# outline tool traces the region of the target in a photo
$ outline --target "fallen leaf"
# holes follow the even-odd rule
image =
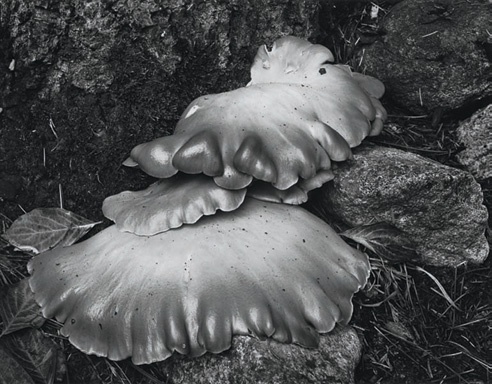
[[[35,383],[52,384],[59,373],[64,371],[65,367],[65,360],[57,345],[49,338],[43,335],[41,331],[33,329],[28,330],[11,334],[0,340],[4,340],[3,344],[5,349],[10,355],[31,378]]]
[[[57,246],[68,246],[73,244],[92,228],[101,222],[92,222],[80,216],[61,208],[39,208],[32,211],[19,217],[2,236],[11,244],[19,249],[32,252],[36,254],[46,251]]]
[[[25,278],[15,285],[2,288],[0,298],[0,317],[3,323],[2,331],[0,337],[19,330],[30,327],[39,328],[45,321],[41,314],[40,308],[34,299],[34,295],[29,287],[28,278]]]
[[[34,384],[33,379],[29,375],[15,359],[11,355],[9,351],[4,347],[0,340],[0,384],[10,384],[14,383],[19,384]]]
[[[406,326],[399,322],[388,321],[385,325],[388,332],[399,338],[410,340],[413,340],[414,338],[411,332]]]
[[[386,223],[377,223],[375,224],[365,225],[353,228],[340,233],[341,236],[348,238],[364,246],[382,258],[391,261],[414,261],[420,258],[416,251],[416,247],[412,239],[406,233],[391,225]]]

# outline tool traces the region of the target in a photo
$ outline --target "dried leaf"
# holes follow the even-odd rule
[[[341,236],[348,238],[366,247],[382,258],[391,261],[407,261],[419,259],[414,242],[409,237],[406,233],[391,225],[386,223],[377,223],[375,224],[365,225],[353,228],[340,233]]]
[[[5,348],[10,354],[19,364],[22,368],[32,379],[34,383],[50,384],[54,382],[56,377],[65,367],[65,361],[63,355],[59,350],[56,344],[49,338],[43,335],[41,331],[32,329],[24,332],[15,333],[5,337]]]
[[[411,332],[405,325],[400,322],[388,321],[385,325],[388,332],[399,338],[410,340],[413,340],[414,338]]]
[[[11,355],[9,351],[2,345],[2,341],[0,340],[0,384],[10,384],[14,383],[19,384],[34,384],[33,379],[29,375],[15,359]]]
[[[17,219],[5,233],[3,237],[14,246],[22,250],[30,251],[37,254],[58,246],[68,246],[74,243],[99,222],[92,222],[80,216],[61,208],[40,208],[23,215]]]
[[[0,337],[24,328],[31,327],[37,328],[44,324],[45,319],[42,317],[40,309],[29,286],[28,279],[25,278],[15,285],[3,288],[2,291],[7,291],[0,296],[0,317],[3,323],[3,328]]]

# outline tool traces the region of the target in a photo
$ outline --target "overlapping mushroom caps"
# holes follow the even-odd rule
[[[347,160],[351,155],[350,148],[359,145],[366,136],[378,134],[386,117],[386,112],[378,99],[384,92],[384,87],[379,80],[360,74],[352,73],[347,66],[330,64],[334,57],[327,48],[288,35],[276,41],[269,52],[265,45],[259,49],[251,69],[251,80],[248,86],[224,93],[203,96],[193,101],[184,112],[173,134],[135,147],[125,165],[139,167],[150,175],[159,178],[168,178],[179,172],[191,174],[203,174],[212,178],[217,185],[225,189],[240,190],[253,184],[249,191],[250,195],[269,201],[297,204],[305,202],[309,191],[332,179],[331,162]]]
[[[252,78],[248,86],[226,93],[205,96],[193,101],[183,114],[173,134],[136,147],[125,164],[139,167],[159,180],[144,191],[124,192],[105,199],[102,212],[116,224],[82,243],[66,248],[58,248],[37,256],[29,264],[31,287],[45,317],[54,317],[65,324],[60,332],[82,351],[118,360],[130,357],[137,364],[163,360],[175,352],[196,356],[208,352],[220,352],[230,347],[232,335],[249,335],[312,347],[318,343],[318,333],[328,332],[338,323],[347,323],[352,313],[351,297],[367,280],[369,265],[365,255],[349,246],[325,223],[301,208],[277,203],[299,204],[307,200],[307,193],[333,178],[330,162],[345,160],[351,156],[350,148],[357,145],[368,135],[379,133],[386,114],[378,99],[385,89],[378,80],[362,75],[352,74],[346,67],[329,64],[334,58],[326,48],[292,37],[284,37],[276,42],[271,50],[260,47],[251,71]]]

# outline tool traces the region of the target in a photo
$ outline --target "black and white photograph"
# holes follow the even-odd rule
[[[492,384],[492,0],[0,0],[0,384]]]

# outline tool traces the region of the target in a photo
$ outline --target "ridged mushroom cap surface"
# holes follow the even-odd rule
[[[337,323],[346,323],[352,315],[351,297],[366,281],[369,271],[368,260],[364,254],[346,244],[327,224],[301,208],[264,202],[249,198],[236,211],[203,218],[197,223],[148,237],[121,232],[113,225],[84,242],[65,248],[58,248],[38,255],[29,263],[30,285],[46,318],[54,317],[64,324],[60,334],[68,337],[71,343],[84,352],[119,360],[132,356],[133,363],[140,364],[163,360],[175,352],[197,356],[207,352],[217,353],[229,349],[233,335],[248,335],[311,347],[318,345],[319,333],[329,332]]]
[[[228,212],[237,209],[244,201],[246,194],[246,189],[236,190],[229,190],[217,186],[212,179],[202,175],[193,175],[179,174],[167,179],[162,179],[149,186],[147,189],[139,191],[125,191],[107,198],[103,202],[103,213],[109,219],[115,222],[117,228],[122,231],[149,236],[175,228],[179,227],[184,224],[192,224],[198,221],[201,217],[215,214],[217,210]]]
[[[217,211],[229,212],[238,208],[243,202],[246,195],[264,201],[297,205],[304,203],[308,200],[308,192],[320,186],[334,177],[332,170],[320,172],[310,179],[304,180],[285,190],[278,190],[268,183],[256,181],[247,189],[231,190],[219,187],[212,179],[201,174],[197,175],[178,174],[170,178],[160,180],[151,185],[147,189],[139,191],[125,191],[107,198],[103,202],[103,212],[106,217],[114,222],[119,230],[136,234],[149,236],[188,224],[196,223],[202,216],[214,215]]]
[[[243,189],[256,179],[271,184],[275,189],[286,190],[300,182],[310,179],[331,168],[331,161],[343,161],[351,156],[350,148],[357,146],[366,136],[379,133],[387,114],[378,99],[384,91],[384,86],[377,80],[361,74],[355,75],[345,66],[334,65],[327,63],[334,58],[328,49],[291,36],[279,39],[270,51],[265,47],[260,47],[251,69],[252,79],[248,86],[227,92],[203,96],[193,101],[184,112],[173,134],[135,147],[125,165],[138,166],[147,173],[158,178],[168,178],[179,172],[194,174],[202,173],[213,178],[216,184],[227,189]]]

